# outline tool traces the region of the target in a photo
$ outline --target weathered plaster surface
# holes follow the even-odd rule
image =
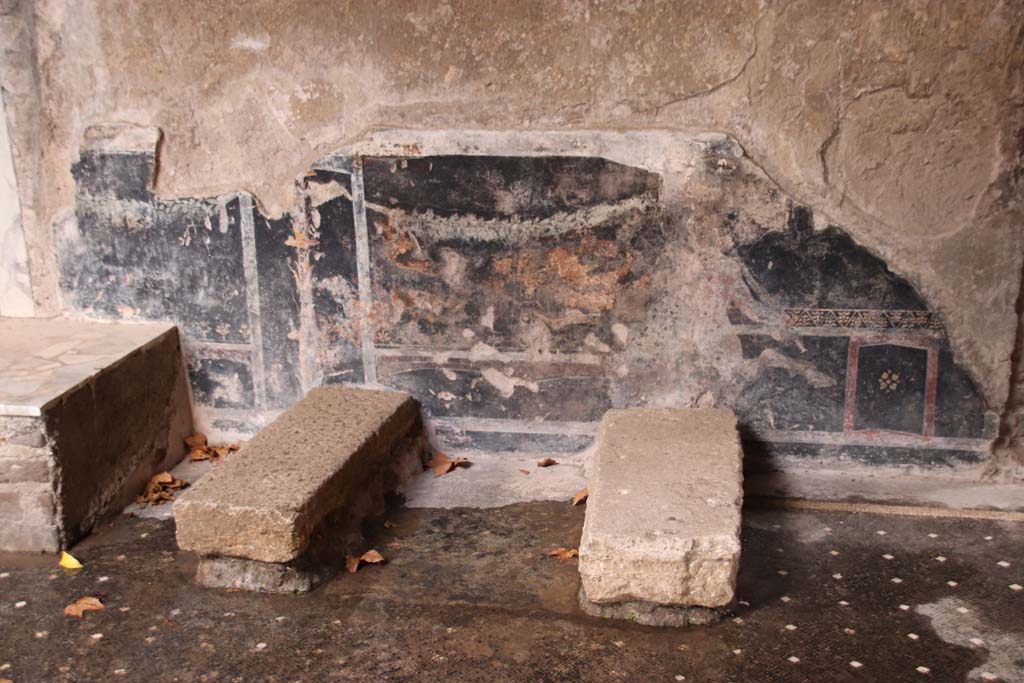
[[[13,317],[31,316],[34,311],[28,267],[27,255],[20,217],[20,202],[17,192],[10,141],[5,117],[0,120],[0,316]],[[0,102],[0,114],[4,108]]]
[[[992,409],[1002,412],[1008,393],[1021,269],[1020,132],[1024,124],[1024,12],[1018,2],[783,2],[657,3],[389,1],[384,3],[312,2],[296,7],[265,0],[243,3],[69,0],[4,1],[5,84],[37,62],[38,86],[22,76],[12,117],[16,164],[29,168],[21,189],[36,304],[51,311],[58,297],[50,229],[75,203],[70,169],[86,125],[116,120],[161,127],[165,135],[156,190],[163,195],[200,196],[246,189],[273,215],[289,209],[294,177],[318,157],[374,127],[530,129],[711,129],[729,133],[783,190],[811,208],[823,222],[835,222],[915,285],[943,320],[952,344],[977,378]],[[30,48],[11,55],[15,37]]]

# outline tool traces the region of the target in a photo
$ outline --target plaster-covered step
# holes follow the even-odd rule
[[[717,409],[630,409],[608,411],[601,420],[589,482],[589,497],[580,548],[581,604],[590,613],[626,618],[653,624],[678,624],[708,621],[733,600],[740,553],[740,514],[742,499],[742,453],[733,412]]]
[[[121,509],[139,493],[153,474],[174,465],[184,454],[183,438],[192,428],[182,348],[176,327],[166,324],[105,323],[58,319],[0,319],[0,550],[29,551],[52,551],[69,546],[89,532],[103,516]]]
[[[329,386],[314,389],[182,495],[174,506],[178,546],[203,556],[197,578],[206,585],[280,592],[308,590],[317,578],[315,534],[330,539],[330,543],[350,546],[357,542],[360,523],[366,515],[383,510],[384,498],[419,469],[424,442],[418,406],[410,396],[396,392]],[[332,547],[335,564],[345,549]]]

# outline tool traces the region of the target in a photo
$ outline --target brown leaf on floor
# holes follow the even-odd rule
[[[200,448],[207,445],[207,437],[204,433],[196,432],[185,438],[185,443],[192,449]]]
[[[222,444],[211,445],[204,442],[204,445],[193,446],[189,456],[190,461],[202,461],[207,460],[215,462],[231,453],[240,449],[241,444],[237,442],[228,445]]]
[[[588,488],[583,488],[575,494],[572,500],[572,505],[576,506],[586,501],[588,497]]]
[[[85,611],[97,611],[106,609],[98,597],[91,596],[86,596],[78,599],[64,608],[65,615],[78,618],[82,618]]]
[[[176,491],[188,486],[188,482],[178,478],[165,471],[157,474],[152,477],[146,488],[145,492],[137,497],[137,502],[141,505],[159,505],[165,502],[173,500]]]
[[[530,473],[530,471],[526,469],[519,469],[518,471],[523,474],[525,475],[529,475]]]
[[[544,468],[552,466],[558,464],[557,461],[551,458],[546,458],[537,462],[537,467]]]
[[[548,551],[547,555],[557,557],[561,562],[565,562],[574,557],[578,557],[578,549],[569,549],[562,547]]]
[[[371,549],[359,556],[348,555],[346,559],[346,568],[349,573],[356,573],[359,567],[363,563],[376,564],[380,564],[386,561],[384,557],[375,549]]]
[[[441,452],[437,452],[426,464],[426,468],[431,469],[434,473],[435,477],[439,477],[450,472],[459,465],[470,463],[466,458],[460,457],[453,459]]]

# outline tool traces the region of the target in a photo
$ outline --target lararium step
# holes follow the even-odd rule
[[[731,411],[718,409],[628,409],[607,411],[600,424],[589,483],[589,497],[580,547],[581,603],[588,612],[658,624],[687,623],[710,620],[733,600],[740,553],[740,518],[742,499],[742,454],[735,417]]]
[[[316,579],[310,557],[316,550],[314,536],[326,526],[335,540],[346,529],[356,536],[363,517],[383,509],[384,497],[419,469],[425,443],[418,406],[410,396],[397,392],[328,386],[314,389],[182,495],[174,505],[178,546],[202,555],[198,577],[206,585],[280,592],[308,590]]]

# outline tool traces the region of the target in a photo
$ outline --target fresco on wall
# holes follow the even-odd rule
[[[749,463],[784,464],[789,457],[944,467],[983,459],[995,429],[969,373],[956,363],[939,319],[913,287],[836,226],[815,226],[812,214],[711,144],[698,176],[672,176],[596,157],[476,155],[324,158],[298,182],[296,211],[279,219],[266,218],[249,195],[167,200],[149,191],[155,154],[84,151],[74,170],[78,186],[77,227],[57,234],[66,303],[85,316],[173,320],[184,330],[194,396],[215,429],[249,431],[315,385],[332,382],[377,384],[409,392],[418,399],[442,447],[516,451],[574,451],[588,446],[600,416],[610,407],[728,405],[739,414]]]

